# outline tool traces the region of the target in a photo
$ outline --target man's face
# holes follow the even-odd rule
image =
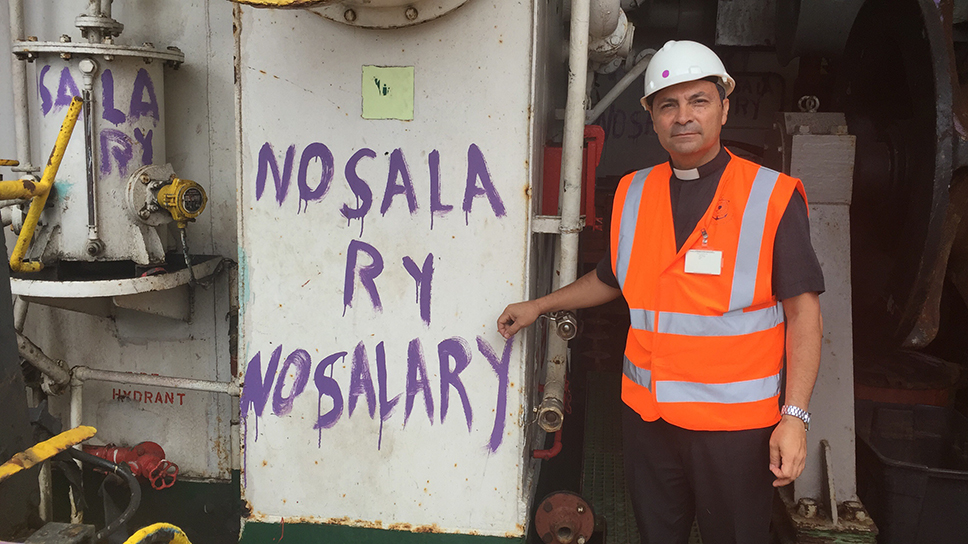
[[[727,119],[729,100],[720,101],[719,92],[715,84],[709,81],[701,80],[681,83],[662,90],[655,94],[650,108],[645,98],[641,100],[642,104],[651,114],[654,129],[663,148],[669,152],[676,167],[683,168],[695,168],[711,160],[719,151],[719,138],[721,130]]]

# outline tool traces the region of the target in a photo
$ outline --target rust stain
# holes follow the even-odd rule
[[[388,529],[392,530],[405,531],[409,531],[412,529],[412,525],[408,523],[396,523],[389,525]]]
[[[443,533],[444,531],[436,524],[429,525],[423,525],[415,527],[412,532],[417,533]]]
[[[32,192],[35,191],[36,187],[35,183],[27,179],[24,179],[20,181],[22,181],[23,187],[27,190]]]

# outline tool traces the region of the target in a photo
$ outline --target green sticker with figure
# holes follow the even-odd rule
[[[395,119],[408,121],[413,119],[414,105],[414,66],[408,66],[400,67],[363,65],[362,70],[362,118],[367,119]]]

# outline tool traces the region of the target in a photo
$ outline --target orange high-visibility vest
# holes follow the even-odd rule
[[[648,422],[661,418],[674,425],[691,430],[739,430],[761,428],[777,423],[780,418],[778,402],[785,345],[784,313],[772,290],[773,248],[777,227],[795,189],[806,195],[800,181],[731,155],[710,206],[680,250],[676,248],[670,193],[671,168],[667,162],[623,177],[616,192],[611,232],[612,267],[630,309],[631,324],[625,352],[622,400]],[[691,250],[721,251],[721,270],[718,275],[685,272],[686,253]]]

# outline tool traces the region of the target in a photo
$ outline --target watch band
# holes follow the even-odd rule
[[[783,405],[781,409],[781,415],[789,415],[802,420],[805,426],[806,430],[809,430],[810,422],[810,413],[799,407],[791,405]]]

